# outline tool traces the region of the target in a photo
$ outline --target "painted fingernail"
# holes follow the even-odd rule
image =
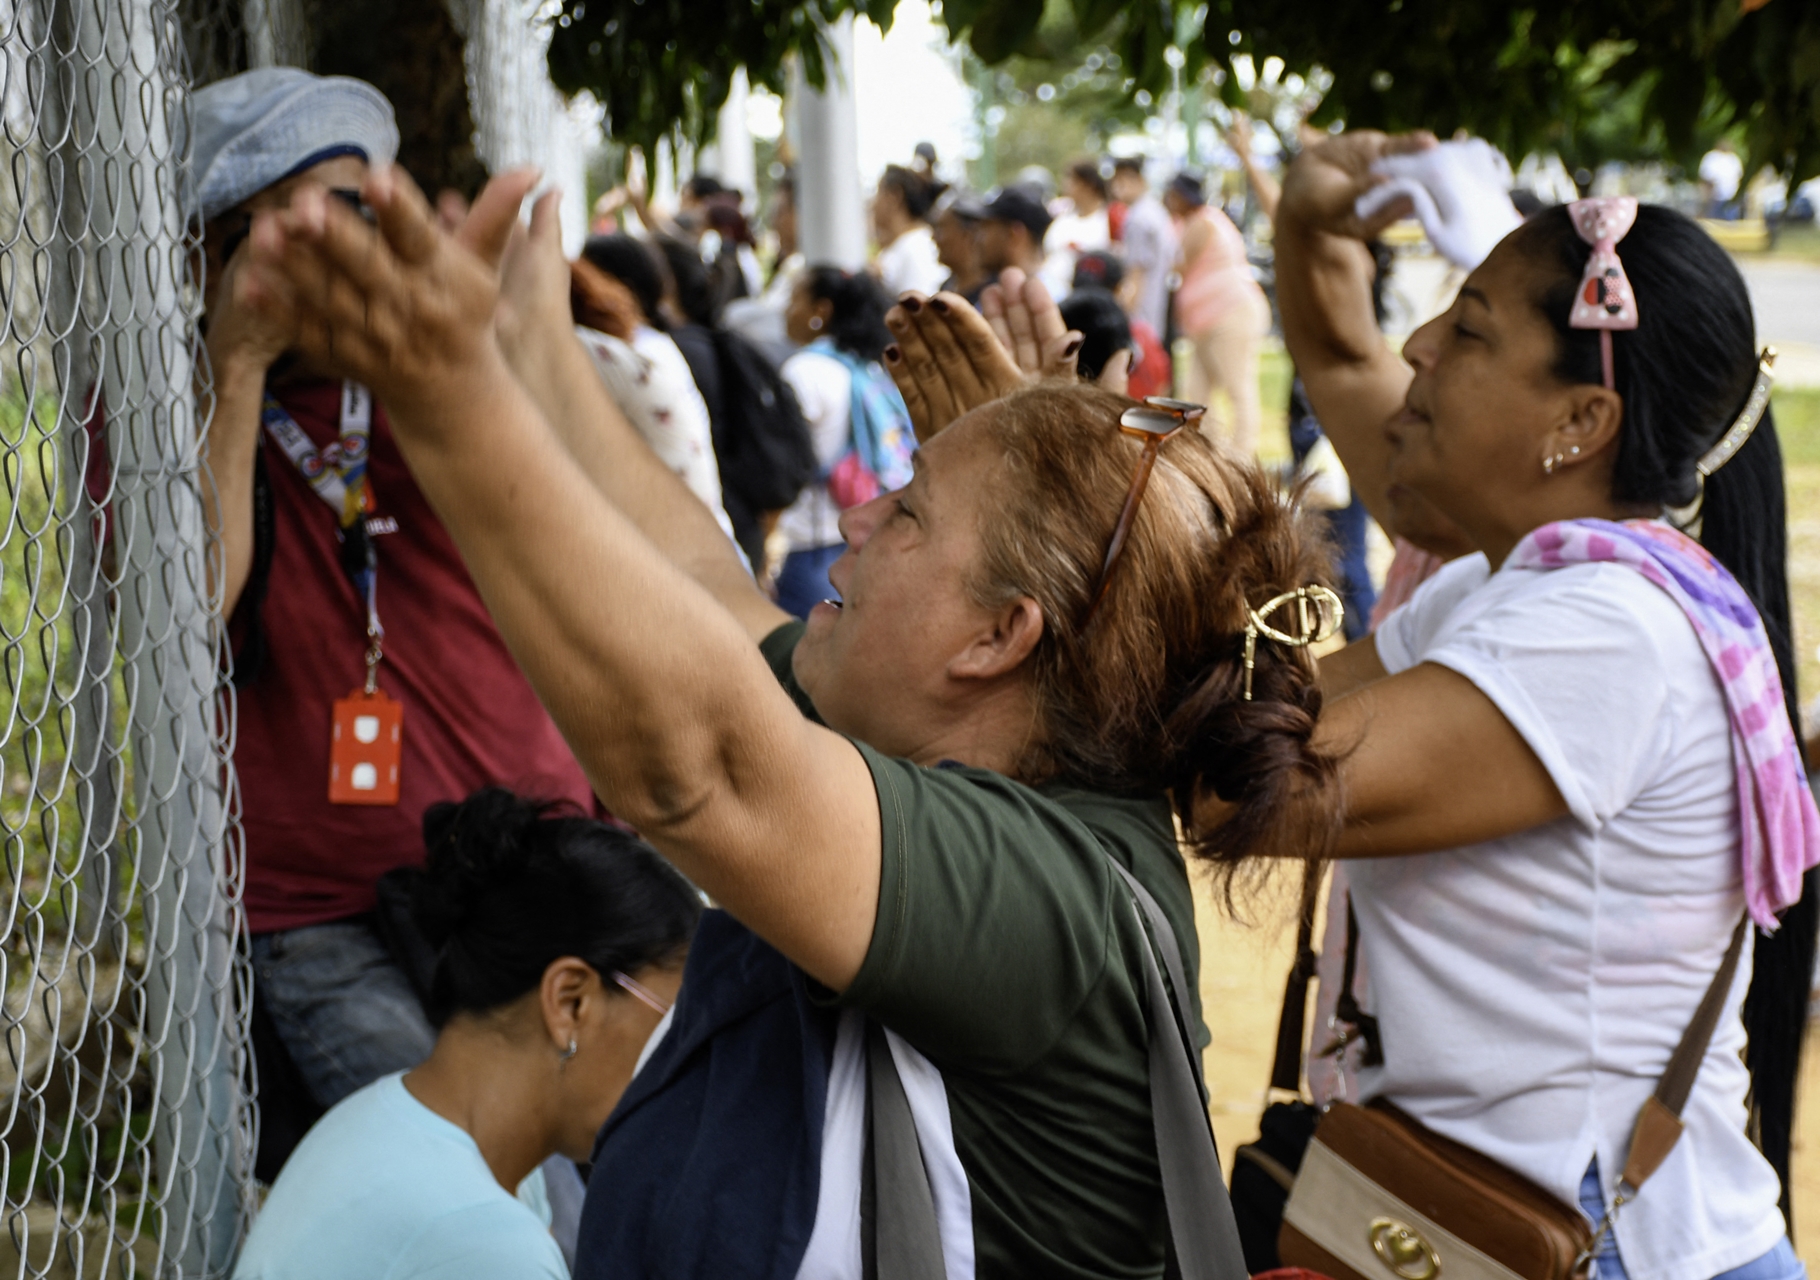
[[[883,355],[887,363],[895,364],[901,359],[901,353],[899,347],[895,344],[890,344],[883,350]]]
[[[901,299],[900,304],[904,310],[913,314],[917,312],[921,309],[922,301],[913,295],[907,295]]]
[[[949,313],[951,309],[949,304],[939,297],[930,298],[930,306],[939,313],[945,315]]]

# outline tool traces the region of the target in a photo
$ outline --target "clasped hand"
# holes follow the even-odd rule
[[[499,265],[518,231],[520,206],[539,176],[534,169],[513,170],[491,181],[454,232],[444,230],[420,191],[400,168],[375,168],[361,190],[373,214],[372,226],[318,186],[301,189],[288,208],[259,215],[252,230],[243,296],[248,307],[273,319],[285,317],[296,346],[318,366],[366,383],[398,416],[459,402],[476,377],[492,376],[503,366],[494,327],[501,300]]]
[[[896,341],[886,353],[886,365],[903,396],[919,442],[924,442],[965,413],[1010,393],[1028,381],[1050,377],[1073,378],[1083,335],[1067,329],[1056,304],[1040,281],[1010,267],[982,293],[979,311],[957,294],[944,292],[931,297],[910,291],[887,313],[886,322]],[[1130,353],[1121,351],[1109,359],[1098,380],[1100,386],[1124,393]]]

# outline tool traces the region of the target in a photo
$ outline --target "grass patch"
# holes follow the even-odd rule
[[[1783,258],[1808,262],[1820,263],[1820,223],[1807,223],[1782,228],[1777,235],[1773,247],[1765,253],[1739,255],[1748,258]]]
[[[1820,693],[1820,557],[1820,389],[1777,390],[1773,398],[1777,430],[1785,458],[1789,543],[1789,576],[1800,696],[1805,704]]]

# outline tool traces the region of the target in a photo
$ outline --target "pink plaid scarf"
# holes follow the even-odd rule
[[[1746,902],[1754,922],[1768,932],[1776,928],[1776,914],[1800,899],[1803,873],[1820,862],[1820,816],[1805,778],[1798,743],[1787,714],[1782,682],[1759,613],[1740,585],[1698,542],[1660,522],[1585,519],[1548,524],[1529,533],[1513,552],[1508,564],[1520,568],[1552,569],[1580,563],[1611,562],[1629,566],[1669,594],[1685,613],[1722,684],[1731,728],[1742,828],[1741,853]]]

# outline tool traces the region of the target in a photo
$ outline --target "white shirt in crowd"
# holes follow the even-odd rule
[[[1076,262],[1081,253],[1108,250],[1111,244],[1108,211],[1104,206],[1090,214],[1078,214],[1069,206],[1068,210],[1054,218],[1044,239],[1045,260],[1041,276],[1052,297],[1059,301],[1071,293]]]
[[[1715,149],[1705,153],[1700,162],[1698,172],[1699,178],[1711,186],[1713,197],[1721,201],[1730,201],[1736,196],[1742,181],[1743,171],[1743,160],[1734,152]]]
[[[819,468],[825,473],[847,450],[850,432],[852,375],[842,361],[810,347],[791,356],[782,367],[781,373],[795,392],[811,433]],[[840,511],[829,494],[825,482],[818,479],[805,488],[798,498],[780,517],[778,527],[793,552],[835,545],[842,541],[838,526]]]
[[[1377,652],[1392,674],[1426,661],[1459,672],[1489,697],[1534,751],[1567,802],[1568,816],[1510,837],[1426,856],[1355,860],[1347,864],[1386,1062],[1361,1074],[1362,1095],[1387,1097],[1424,1124],[1521,1172],[1571,1205],[1596,1155],[1609,1202],[1635,1120],[1716,972],[1743,909],[1738,808],[1728,720],[1720,684],[1680,606],[1631,568],[1613,563],[1491,573],[1482,554],[1448,564],[1377,631]],[[1751,976],[1748,949],[1686,1108],[1684,1138],[1615,1225],[1620,1249],[1631,1280],[1706,1280],[1764,1255],[1784,1233],[1777,1176],[1746,1136],[1741,1002]],[[1461,789],[1487,783],[1463,773]]]
[[[721,488],[708,411],[682,353],[668,335],[643,325],[635,331],[631,343],[578,325],[576,331],[614,401],[666,466],[670,467],[711,511],[731,537],[731,525],[723,510]]]
[[[914,290],[927,294],[937,293],[950,272],[940,264],[931,227],[919,222],[878,251],[874,267],[887,294],[894,299],[904,291]]]

